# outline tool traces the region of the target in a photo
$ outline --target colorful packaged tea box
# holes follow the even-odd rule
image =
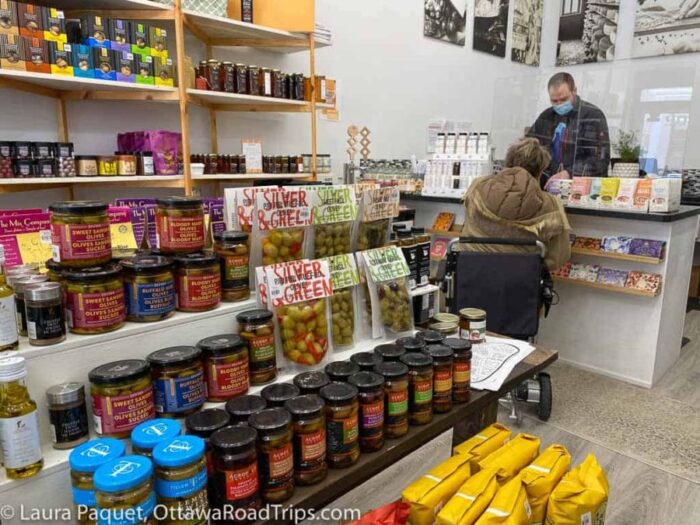
[[[174,68],[172,59],[168,58],[164,58],[154,57],[155,67],[155,86],[174,87]]]
[[[631,209],[632,207],[636,190],[638,179],[632,178],[622,178],[620,181],[618,191],[614,203],[614,207],[622,209]]]
[[[83,44],[93,47],[97,47],[110,49],[111,45],[108,19],[99,15],[86,15],[81,18],[81,31]]]
[[[0,34],[19,35],[19,32],[17,11],[18,7],[16,2],[12,0],[0,0]]]
[[[168,45],[167,30],[162,28],[151,26],[149,32],[149,39],[151,54],[153,57],[168,58]]]
[[[132,21],[130,25],[131,27],[131,36],[130,40],[131,46],[131,52],[134,54],[139,54],[143,56],[151,56],[151,50],[149,44],[149,25],[136,21]]]
[[[51,74],[51,67],[49,55],[49,42],[40,38],[29,38],[19,37],[22,38],[25,51],[26,62],[25,63],[26,71],[36,73],[40,73]]]
[[[92,50],[89,46],[78,44],[71,44],[72,63],[74,70],[74,76],[85,78],[95,78]]]
[[[652,179],[645,178],[638,181],[633,202],[632,209],[636,211],[645,212],[649,211],[649,203],[651,198],[652,188]]]
[[[138,84],[155,85],[155,77],[154,58],[150,56],[145,56],[137,54],[133,54],[135,62],[136,70],[135,82]]]
[[[669,178],[662,178],[652,179],[652,189],[649,207],[649,212],[668,212],[677,211],[680,207],[681,191],[682,181],[680,177],[676,178],[667,177]]]
[[[113,19],[115,18],[109,20],[110,35],[111,49],[116,51],[125,52],[131,52],[130,36],[131,30],[131,24],[129,20],[121,19]]]
[[[64,12],[58,9],[49,7],[45,7],[42,11],[43,17],[42,23],[43,27],[43,36],[45,40],[55,42],[67,42],[67,37],[65,23],[65,17]]]
[[[116,81],[135,83],[136,81],[136,68],[135,57],[131,52],[117,51],[112,51],[115,60],[116,74]]]
[[[25,52],[22,38],[18,35],[8,34],[0,34],[0,69],[9,69],[21,71],[26,71],[26,63]]]
[[[51,73],[57,75],[74,76],[74,69],[72,63],[72,48],[71,44],[53,41],[54,42],[49,42],[49,55],[51,67]]]
[[[44,37],[43,28],[43,18],[42,13],[45,8],[31,4],[17,3],[17,11],[19,34],[22,36],[30,38],[38,38],[42,39]]]
[[[618,191],[620,182],[620,178],[612,178],[611,177],[602,179],[600,189],[600,207],[613,207]]]
[[[93,47],[92,50],[94,69],[94,78],[102,80],[116,80],[115,56],[111,50],[103,47]]]
[[[581,206],[585,198],[589,195],[591,187],[592,179],[588,177],[575,177],[572,182],[571,187],[571,191],[569,197],[568,204],[572,206]]]

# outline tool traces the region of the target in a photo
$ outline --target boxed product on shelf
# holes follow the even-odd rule
[[[50,213],[20,213],[0,217],[0,243],[4,248],[7,267],[32,263],[42,264],[52,256]]]
[[[136,72],[135,55],[127,51],[112,51],[114,55],[116,74],[116,81],[135,83],[136,81]]]
[[[67,42],[67,37],[65,23],[65,16],[63,11],[52,7],[46,7],[42,9],[42,14],[43,36],[45,40],[56,42]]]
[[[82,44],[71,44],[72,65],[73,67],[74,76],[85,78],[95,78],[93,56],[90,47]]]
[[[49,57],[51,68],[51,73],[58,75],[74,76],[74,69],[72,65],[72,48],[71,44],[60,42],[49,42]]]
[[[597,281],[598,283],[613,286],[620,287],[624,287],[626,283],[628,276],[628,271],[614,269],[608,268],[601,268],[599,271]]]
[[[135,71],[135,81],[137,84],[154,85],[155,81],[153,57],[140,55],[141,54],[132,53],[134,57]]]
[[[625,285],[626,287],[643,291],[655,293],[655,294],[659,292],[661,284],[661,275],[653,273],[634,271],[630,271]]]
[[[5,34],[18,35],[19,33],[17,10],[17,3],[12,0],[0,0],[0,35]]]
[[[583,204],[586,197],[590,194],[592,179],[588,177],[577,177],[572,180],[571,190],[568,201],[568,204],[574,206],[578,206]]]
[[[167,30],[163,28],[151,26],[149,29],[149,43],[151,55],[155,57],[165,58],[169,58],[168,49],[168,37]]]
[[[631,209],[633,204],[638,180],[634,178],[622,178],[620,181],[617,194],[614,203],[614,207],[624,209]]]
[[[603,179],[599,177],[592,177],[591,180],[591,186],[588,195],[583,197],[581,204],[587,207],[596,207],[600,205],[600,198],[601,184]]]
[[[82,43],[89,46],[110,49],[111,45],[110,38],[109,23],[107,18],[100,15],[84,15],[81,19],[80,26],[81,24]]]
[[[580,236],[576,236],[572,246],[575,248],[579,248],[591,251],[599,251],[601,248],[601,239],[589,237]]]
[[[154,57],[155,65],[155,73],[154,78],[156,86],[170,87],[174,87],[174,67],[172,59],[161,57]]]
[[[19,35],[11,34],[0,34],[0,69],[8,69],[22,71],[26,71],[26,58],[25,51],[22,39]]]
[[[590,265],[586,264],[572,263],[570,269],[569,274],[569,278],[579,280],[590,282],[596,282],[600,268],[598,265]]]
[[[17,10],[19,33],[22,36],[32,38],[43,38],[43,17],[42,13],[45,8],[31,4],[21,3],[17,3]]]
[[[101,80],[116,80],[115,55],[108,47],[92,47],[91,51],[93,56],[94,74],[94,78]]]
[[[668,212],[677,211],[680,207],[682,184],[682,179],[679,177],[668,177],[652,179],[652,183],[651,196],[649,204],[649,212]]]
[[[133,132],[119,133],[117,138],[119,151],[140,152],[151,152],[153,156],[155,171],[156,175],[177,175],[179,172],[179,159],[181,155],[182,147],[182,137],[180,133],[161,130],[146,130]]]
[[[129,20],[114,18],[109,20],[110,41],[112,50],[123,52],[131,52],[130,36],[131,32],[131,24]]]
[[[632,208],[636,211],[647,212],[649,209],[649,203],[651,198],[652,188],[652,180],[647,178],[648,179],[642,179],[638,181],[633,203]]]
[[[600,197],[600,207],[613,207],[618,191],[621,179],[609,177],[601,180]]]
[[[632,237],[622,236],[604,236],[601,242],[601,251],[605,252],[621,254],[628,254],[632,240]]]
[[[656,240],[634,238],[631,242],[629,248],[629,254],[631,255],[652,257],[661,259],[664,257],[666,244],[664,241]]]
[[[51,74],[51,66],[49,56],[49,42],[40,38],[27,38],[22,37],[26,58],[25,65],[26,71],[29,72]]]
[[[132,21],[130,25],[131,36],[130,40],[131,44],[131,52],[135,54],[139,54],[143,56],[151,56],[151,51],[149,45],[149,26],[143,22]]]

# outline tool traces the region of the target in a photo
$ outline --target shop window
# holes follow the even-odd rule
[[[572,15],[576,15],[581,13],[582,5],[583,0],[562,0],[562,10],[561,12],[562,16]]]

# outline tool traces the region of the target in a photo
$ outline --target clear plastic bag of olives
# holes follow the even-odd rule
[[[393,334],[413,333],[414,329],[412,298],[409,293],[408,282],[404,276],[400,278],[374,283],[370,279],[368,285],[371,304],[373,333],[374,337],[380,337],[387,331]]]
[[[356,294],[354,288],[347,288],[341,290],[335,291],[331,298],[331,335],[334,348],[340,348],[354,345],[356,338],[355,333],[357,325],[355,307],[356,303],[355,296]]]
[[[391,219],[387,218],[368,222],[360,222],[357,229],[357,233],[355,245],[357,251],[361,251],[383,247],[389,242],[391,229]]]
[[[314,226],[314,258],[319,258],[350,253],[352,252],[352,246],[353,230],[355,223],[352,221],[346,221],[328,224],[318,224]]]
[[[328,298],[323,298],[277,307],[275,311],[275,319],[278,326],[279,348],[281,348],[281,357],[278,361],[293,370],[307,370],[311,368],[316,368],[326,360],[330,353],[329,327],[330,311],[330,302]]]
[[[262,265],[266,266],[268,265],[297,260],[304,258],[304,252],[305,228],[294,228],[285,230],[274,230],[260,236]]]

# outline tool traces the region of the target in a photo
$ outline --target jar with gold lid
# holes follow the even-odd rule
[[[53,260],[63,267],[86,267],[104,264],[109,262],[112,256],[111,235],[108,213],[108,204],[98,201],[67,201],[50,204],[49,208],[51,215],[51,231]]]

